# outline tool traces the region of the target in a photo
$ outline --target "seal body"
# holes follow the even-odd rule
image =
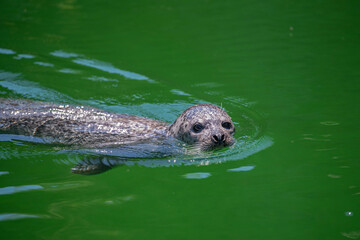
[[[53,103],[38,102],[26,100],[0,99],[0,132],[7,133],[39,137],[43,138],[46,142],[89,147],[100,147],[133,144],[150,141],[158,141],[172,137],[180,140],[192,145],[198,146],[201,150],[209,150],[226,146],[232,145],[234,142],[233,134],[235,130],[232,120],[224,110],[214,105],[206,104],[194,105],[186,110],[170,125],[165,122],[137,116],[117,113],[112,113],[90,107],[62,105]]]
[[[142,117],[124,114],[112,113],[89,107],[62,105],[51,103],[37,102],[24,100],[0,99],[0,131],[8,133],[40,137],[51,143],[56,143],[70,145],[101,147],[111,145],[129,144],[147,139],[166,136],[166,131],[168,124],[164,122]]]

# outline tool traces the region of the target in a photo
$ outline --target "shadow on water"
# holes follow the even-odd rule
[[[160,144],[144,144],[130,145],[113,148],[91,149],[72,149],[68,147],[46,144],[42,138],[20,136],[5,134],[0,135],[0,141],[9,141],[17,145],[36,147],[40,155],[51,152],[64,157],[64,152],[69,157],[60,161],[71,166],[82,160],[100,163],[112,167],[118,165],[142,165],[150,167],[184,165],[206,165],[242,159],[265,149],[273,144],[272,139],[264,135],[265,124],[257,113],[245,106],[252,104],[235,98],[228,97],[225,110],[231,109],[230,113],[236,113],[236,119],[233,118],[236,129],[236,143],[232,146],[225,149],[205,153],[184,145],[177,141],[171,141]],[[21,73],[16,73],[0,70],[0,85],[4,91],[0,91],[0,97],[7,97],[28,98],[42,101],[67,103],[78,105],[88,105],[115,112],[120,112],[145,116],[169,122],[173,122],[181,112],[191,105],[205,102],[177,89],[170,89],[165,86],[161,86],[163,91],[186,98],[188,100],[178,100],[166,103],[144,103],[136,105],[125,105],[118,101],[111,99],[111,103],[98,99],[79,100],[55,90],[44,87],[37,83],[24,79]],[[63,73],[81,74],[76,69],[78,65],[84,66],[112,74],[115,78],[110,78],[106,76],[91,76],[87,78],[93,81],[110,82],[118,82],[115,75],[119,75],[127,80],[144,80],[146,84],[154,84],[156,81],[138,73],[122,70],[109,63],[87,58],[79,54],[57,50],[50,53],[52,57],[59,58],[64,61],[71,61],[72,68],[56,70]],[[57,69],[55,64],[47,62],[40,62],[36,60],[36,56],[24,56],[9,49],[0,49],[0,54],[15,55],[14,59],[18,60],[23,58],[27,60],[33,60],[35,65]],[[4,151],[0,158],[8,158],[14,155],[26,155],[26,149],[21,152],[3,149]],[[32,148],[30,155],[35,153]]]

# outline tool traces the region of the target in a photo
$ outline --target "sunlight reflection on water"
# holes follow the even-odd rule
[[[43,189],[43,187],[39,185],[25,185],[21,186],[12,186],[0,188],[0,195],[7,195],[16,193],[21,192],[34,190],[38,190]]]
[[[18,60],[22,59],[31,59],[35,58],[35,56],[28,54],[19,54],[13,58]]]
[[[0,177],[2,175],[6,175],[10,173],[7,171],[0,171]]]
[[[4,214],[0,214],[0,221],[3,221],[14,220],[28,218],[40,218],[39,216],[35,215],[26,214],[12,213],[2,213]]]
[[[16,52],[10,49],[0,48],[0,54],[11,55],[16,53]]]
[[[207,178],[211,176],[211,174],[206,172],[198,172],[196,173],[188,173],[182,176],[185,178],[188,179],[203,179]]]
[[[256,167],[254,166],[243,166],[241,167],[232,169],[228,169],[227,171],[234,172],[246,171],[250,171],[254,169]]]
[[[150,79],[147,77],[143,75],[136,73],[123,70],[117,68],[108,63],[96,60],[82,59],[78,58],[80,59],[74,59],[73,62],[82,65],[94,68],[110,73],[118,74],[130,79],[139,80],[145,80],[149,82],[154,83],[155,81]]]

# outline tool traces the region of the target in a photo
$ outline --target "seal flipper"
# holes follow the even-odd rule
[[[83,160],[82,162],[71,168],[71,172],[74,173],[84,175],[92,175],[102,173],[111,169],[114,167],[107,158],[103,158],[95,157],[97,158]]]
[[[107,166],[103,164],[85,164],[81,163],[71,168],[71,172],[74,173],[84,175],[92,175],[97,174],[110,170],[112,167]]]

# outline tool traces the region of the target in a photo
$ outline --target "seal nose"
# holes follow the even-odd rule
[[[212,136],[212,141],[217,144],[220,144],[224,142],[225,141],[225,137],[224,134],[217,134]]]

